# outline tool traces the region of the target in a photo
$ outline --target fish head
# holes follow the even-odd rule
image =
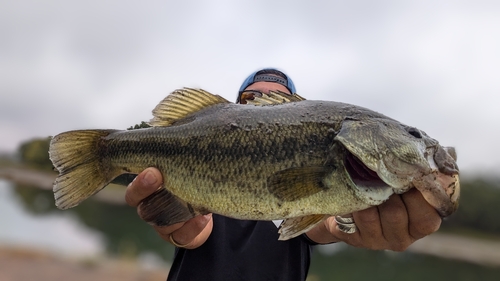
[[[457,210],[460,190],[459,179],[459,171],[456,162],[456,153],[454,148],[441,146],[438,142],[419,129],[405,125],[391,119],[377,118],[360,120],[353,118],[346,118],[343,122],[340,130],[334,139],[341,143],[346,150],[344,162],[346,171],[357,191],[358,196],[363,197],[368,204],[377,205],[379,201],[387,199],[392,193],[401,194],[414,187],[418,189],[429,204],[433,206],[441,216],[445,217]]]

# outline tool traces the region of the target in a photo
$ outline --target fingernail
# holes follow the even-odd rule
[[[157,181],[156,177],[154,176],[152,172],[148,171],[144,176],[142,180],[143,183],[147,185],[152,185],[156,183]]]

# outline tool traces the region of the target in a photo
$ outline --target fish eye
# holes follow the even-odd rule
[[[407,129],[408,133],[416,138],[421,139],[422,137],[422,135],[420,131],[416,128],[411,127],[408,130]]]

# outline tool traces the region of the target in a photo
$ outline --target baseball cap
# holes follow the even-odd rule
[[[260,70],[256,71],[248,76],[244,81],[241,86],[238,93],[237,102],[238,103],[240,102],[240,98],[241,92],[245,90],[248,86],[256,82],[261,82],[261,81],[278,83],[284,86],[289,90],[291,94],[295,94],[296,90],[293,82],[287,75],[280,71],[276,69],[272,68],[265,68]]]

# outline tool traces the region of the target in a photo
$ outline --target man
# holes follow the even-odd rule
[[[404,194],[391,196],[389,200],[382,205],[353,213],[353,218],[357,228],[355,232],[350,234],[341,232],[333,216],[305,234],[286,241],[278,241],[277,229],[273,222],[236,220],[214,214],[210,214],[196,217],[186,222],[164,227],[154,227],[160,236],[177,247],[174,260],[168,280],[305,280],[309,268],[311,245],[344,242],[353,246],[371,249],[387,249],[397,251],[402,251],[415,241],[436,231],[440,227],[441,219],[433,207],[428,204],[415,188]],[[237,102],[243,104],[255,94],[279,91],[290,94],[296,93],[295,87],[291,79],[283,73],[275,69],[263,69],[250,75],[241,86],[238,96]],[[157,169],[147,168],[127,188],[126,199],[129,205],[137,207],[141,201],[160,187],[163,181],[161,173]]]

